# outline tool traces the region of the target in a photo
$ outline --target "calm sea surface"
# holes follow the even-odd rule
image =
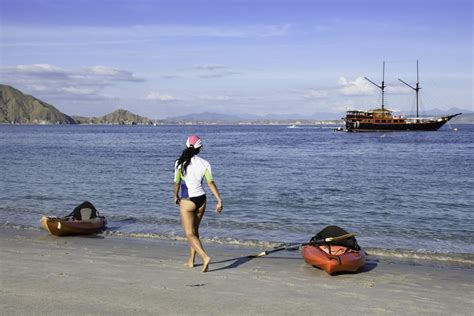
[[[268,126],[0,126],[0,224],[24,227],[38,227],[42,215],[65,215],[84,200],[90,200],[109,221],[108,233],[167,238],[176,238],[182,235],[177,208],[172,198],[173,165],[183,148],[188,134],[199,134],[204,142],[202,157],[210,161],[215,179],[224,198],[224,212],[219,217],[214,213],[215,202],[208,189],[208,210],[201,227],[201,236],[223,243],[261,244],[268,242],[304,242],[325,226],[336,224],[351,232],[357,232],[361,246],[391,251],[398,249],[420,253],[474,253],[474,126],[460,125],[460,131],[454,132],[446,126],[437,132],[403,133],[355,133],[333,132],[332,128]]]

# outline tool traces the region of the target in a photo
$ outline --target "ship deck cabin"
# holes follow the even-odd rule
[[[393,116],[392,111],[385,109],[377,109],[366,111],[361,111],[357,110],[347,111],[346,116],[346,122],[354,122],[374,124],[395,124],[406,123],[406,118],[399,116]]]

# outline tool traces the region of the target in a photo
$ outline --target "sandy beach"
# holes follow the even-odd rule
[[[42,231],[2,228],[0,232],[1,259],[0,274],[0,307],[3,315],[131,315],[270,315],[333,315],[337,314],[406,315],[410,314],[471,315],[474,307],[474,270],[469,268],[400,262],[387,258],[370,257],[362,273],[331,276],[306,264],[297,252],[281,252],[265,257],[249,259],[247,255],[259,253],[262,249],[207,244],[206,248],[213,258],[209,273],[200,273],[200,265],[191,270],[183,265],[187,255],[187,244],[182,242],[120,237],[54,237]]]

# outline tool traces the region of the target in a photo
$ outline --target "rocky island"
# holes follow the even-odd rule
[[[118,109],[106,115],[99,117],[93,117],[71,116],[77,124],[108,124],[131,125],[150,125],[154,123],[151,120],[145,117],[140,116],[123,109]]]
[[[7,85],[0,85],[0,124],[105,124],[128,125],[148,125],[153,124],[152,120],[132,113],[123,109],[119,109],[100,117],[92,117],[70,116],[63,113],[53,106],[30,95],[27,95],[16,89]]]
[[[71,117],[61,112],[53,106],[47,103],[37,99],[33,96],[24,94],[20,91],[10,86],[4,85],[0,85],[0,124],[76,124],[75,120]]]

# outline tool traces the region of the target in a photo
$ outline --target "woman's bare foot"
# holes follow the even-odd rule
[[[209,265],[211,261],[211,257],[205,257],[207,258],[203,258],[203,267],[202,272],[207,272],[208,270]]]
[[[188,260],[184,265],[189,268],[193,268],[194,266],[194,258],[190,257],[192,258],[189,258]]]

